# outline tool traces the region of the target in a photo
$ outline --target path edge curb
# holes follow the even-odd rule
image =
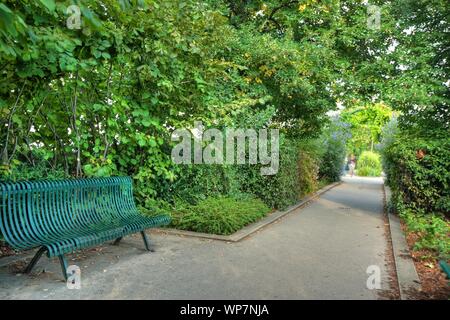
[[[156,228],[152,229],[153,232],[180,236],[193,237],[213,240],[217,240],[231,242],[238,242],[251,235],[263,228],[277,221],[292,212],[306,205],[324,193],[341,184],[342,180],[328,185],[320,189],[314,193],[306,197],[295,204],[289,207],[284,211],[276,211],[268,216],[243,228],[228,236],[188,231],[170,228]]]
[[[395,268],[396,272],[400,297],[401,300],[408,300],[413,299],[410,293],[421,290],[421,283],[415,267],[415,265],[408,246],[405,235],[402,229],[399,217],[393,214],[392,210],[390,209],[391,191],[389,187],[384,182],[383,186],[386,202],[386,207],[389,224]]]

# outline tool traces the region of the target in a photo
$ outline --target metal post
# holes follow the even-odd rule
[[[68,266],[66,258],[65,259],[64,255],[59,255],[58,257],[61,265],[62,271],[65,279],[66,281],[68,276],[67,273],[67,268]]]
[[[44,252],[47,251],[46,247],[41,247],[37,252],[28,265],[24,271],[24,273],[29,274],[32,270],[33,268],[41,257]]]
[[[150,243],[145,232],[146,231],[141,231],[141,235],[142,235],[145,246],[147,251],[154,252],[154,250],[150,248]]]
[[[113,245],[118,245],[122,239],[122,237],[120,237],[116,239],[115,240],[113,243]]]

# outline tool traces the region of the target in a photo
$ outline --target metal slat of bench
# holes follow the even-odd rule
[[[150,246],[143,230],[150,228],[168,224],[171,219],[166,215],[160,215],[153,217],[142,216],[134,204],[132,185],[131,177],[111,177],[105,178],[28,181],[12,183],[0,182],[1,197],[0,202],[0,229],[5,239],[14,249],[29,249],[37,247],[41,247],[25,271],[29,273],[44,252],[50,257],[59,256],[65,278],[67,264],[64,254],[115,239],[117,244],[123,236],[137,232],[141,232],[147,250]]]
[[[446,273],[448,279],[450,279],[450,267],[447,263],[446,261],[442,260],[441,261],[440,259],[439,264],[441,268],[444,272],[445,273]]]

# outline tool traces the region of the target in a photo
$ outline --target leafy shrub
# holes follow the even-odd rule
[[[301,141],[299,144],[298,171],[297,178],[298,176],[299,190],[299,197],[309,194],[315,191],[319,188],[319,171],[322,164],[322,156],[323,150],[320,145],[320,140],[310,140],[308,141]]]
[[[377,147],[381,154],[382,166],[384,171],[387,175],[386,178],[389,179],[389,175],[386,173],[391,172],[391,166],[395,166],[395,163],[388,160],[385,153],[388,147],[392,145],[397,139],[400,133],[398,125],[398,117],[393,116],[390,121],[386,123],[382,130],[382,139],[380,143]]]
[[[195,205],[187,205],[177,208],[172,211],[172,219],[171,226],[184,230],[209,233],[214,234],[227,235],[231,234],[249,224],[265,216],[270,210],[261,200],[257,199],[238,200],[233,198],[217,197],[215,198],[210,198],[201,201]]]
[[[179,172],[178,179],[175,180],[171,187],[170,191],[167,195],[171,197],[167,200],[181,199],[191,204],[195,204],[199,201],[204,200],[209,197],[220,196],[224,196],[230,194],[230,184],[234,183],[230,180],[234,179],[225,166],[219,165],[178,165]]]
[[[261,165],[187,165],[177,166],[177,177],[163,199],[171,203],[182,201],[193,205],[210,197],[231,197],[237,199],[246,199],[250,197],[256,197],[260,199],[268,206],[272,208],[284,208],[298,201],[300,197],[317,189],[318,185],[318,173],[321,155],[320,141],[291,139],[280,135],[280,160],[278,173],[274,175],[264,176],[260,174]]]
[[[320,178],[332,182],[339,181],[342,173],[342,168],[344,163],[345,153],[345,145],[335,144],[327,142],[327,148],[321,160],[322,160],[320,165],[319,174]]]
[[[400,213],[400,217],[405,221],[408,231],[408,232],[412,232],[419,236],[418,240],[414,243],[414,249],[419,250],[425,249],[426,250],[431,250],[438,258],[447,260],[450,259],[450,224],[447,219],[441,215],[435,214],[426,214],[422,211],[415,211],[409,208],[402,207],[401,209],[397,208]]]
[[[276,175],[264,176],[260,176],[259,165],[253,166],[238,166],[236,177],[240,180],[241,191],[246,194],[252,194],[260,199],[267,205],[272,208],[284,208],[295,203],[304,195],[317,189],[318,170],[320,161],[320,150],[317,141],[308,140],[301,140],[283,137],[280,140],[280,161],[279,170]]]
[[[381,174],[382,168],[380,159],[380,155],[373,152],[367,151],[363,151],[358,161],[357,168],[357,174],[360,176],[380,176]]]
[[[0,166],[0,180],[11,181],[28,180],[45,179],[52,180],[57,179],[61,179],[71,177],[60,167],[52,167],[42,159],[36,158],[34,166],[28,165],[30,164],[20,162],[16,160],[12,162],[10,166]]]
[[[322,137],[325,151],[323,153],[321,160],[319,171],[319,175],[320,179],[329,181],[330,182],[338,181],[342,173],[342,169],[344,162],[346,150],[346,143],[350,136],[349,129],[349,124],[345,123],[338,119],[334,119],[325,131]]]
[[[415,250],[429,250],[436,258],[445,259],[450,259],[450,226],[449,222],[450,202],[450,161],[448,154],[450,143],[446,133],[441,137],[437,134],[426,137],[419,137],[405,129],[400,129],[394,117],[383,129],[383,138],[380,146],[383,166],[387,178],[386,182],[392,190],[391,207],[396,211],[406,224],[408,232],[413,232],[418,238],[414,245]]]
[[[404,136],[398,135],[396,139],[383,145],[382,153],[385,166],[385,171],[387,175],[387,182],[391,189],[394,196],[415,210],[422,210],[428,213],[442,213],[448,217],[450,212],[450,159],[448,151],[450,148],[450,141],[446,137],[441,138],[427,139],[415,137],[404,134]]]
[[[299,196],[303,196],[315,191],[318,187],[318,179],[319,165],[318,160],[321,160],[317,157],[315,155],[308,152],[300,152],[298,160],[298,173],[297,173],[299,188]]]

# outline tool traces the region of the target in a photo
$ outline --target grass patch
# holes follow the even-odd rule
[[[318,184],[316,190],[313,191],[316,192],[321,189],[335,182],[336,182],[338,181],[333,181],[326,179],[320,179],[318,182]]]
[[[222,235],[229,235],[237,231],[247,225],[260,219],[265,216],[270,212],[270,208],[260,200],[254,198],[239,200],[227,197],[212,197],[201,201],[194,205],[187,205],[179,206],[172,211],[172,219],[171,226],[178,229],[199,232]]]

